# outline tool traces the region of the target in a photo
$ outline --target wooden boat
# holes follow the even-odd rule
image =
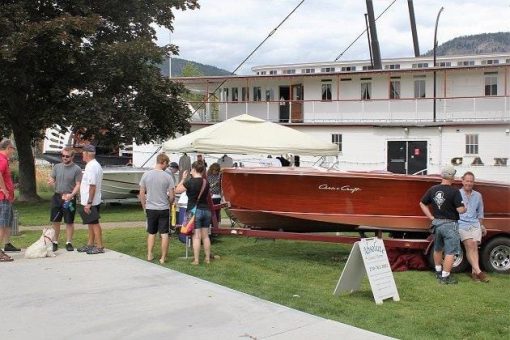
[[[232,168],[223,170],[222,186],[225,200],[230,203],[230,212],[240,222],[254,229],[278,230],[300,232],[344,231],[355,230],[380,230],[414,232],[426,232],[431,223],[423,214],[419,206],[419,201],[427,189],[441,181],[440,176],[416,176],[376,172],[349,172],[311,168],[285,168]],[[477,181],[475,187],[484,197],[485,213],[484,224],[489,229],[500,230],[506,233],[510,232],[510,185],[495,182]],[[460,188],[461,182],[457,181],[453,184]]]

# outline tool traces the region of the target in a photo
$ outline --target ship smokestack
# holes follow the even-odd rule
[[[367,10],[369,25],[371,42],[373,59],[373,68],[377,70],[382,68],[381,56],[380,51],[376,28],[373,4],[372,0],[366,0]]]
[[[420,55],[419,45],[417,33],[415,17],[413,0],[408,0],[408,4],[410,20],[414,49],[415,57],[419,57]]]

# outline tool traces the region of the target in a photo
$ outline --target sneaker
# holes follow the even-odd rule
[[[85,253],[89,254],[99,254],[104,253],[104,248],[100,248],[94,246]]]
[[[20,248],[16,248],[12,243],[6,243],[4,247],[4,251],[11,252],[18,252],[22,250]]]
[[[483,271],[479,272],[481,273],[475,274],[477,276],[478,280],[485,283],[489,282],[489,279],[487,275]]]
[[[74,251],[74,249],[73,245],[69,242],[67,244],[66,242],[66,247],[65,247],[67,251]]]
[[[451,275],[450,275],[446,277],[442,277],[439,279],[439,283],[442,284],[447,284],[445,285],[452,284],[456,284],[459,282]]]
[[[58,243],[53,243],[53,252],[56,252],[58,249]]]
[[[439,280],[441,279],[442,275],[442,271],[435,271],[436,278]]]
[[[89,245],[85,245],[77,249],[78,252],[87,252],[95,246]]]

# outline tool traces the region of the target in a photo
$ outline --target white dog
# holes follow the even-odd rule
[[[53,251],[53,239],[55,235],[55,232],[53,228],[44,228],[41,236],[39,239],[26,249],[25,254],[24,253],[25,258],[35,258],[54,257],[56,256]]]

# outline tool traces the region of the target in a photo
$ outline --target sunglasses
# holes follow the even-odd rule
[[[62,158],[71,158],[71,156],[69,155],[61,155]]]

